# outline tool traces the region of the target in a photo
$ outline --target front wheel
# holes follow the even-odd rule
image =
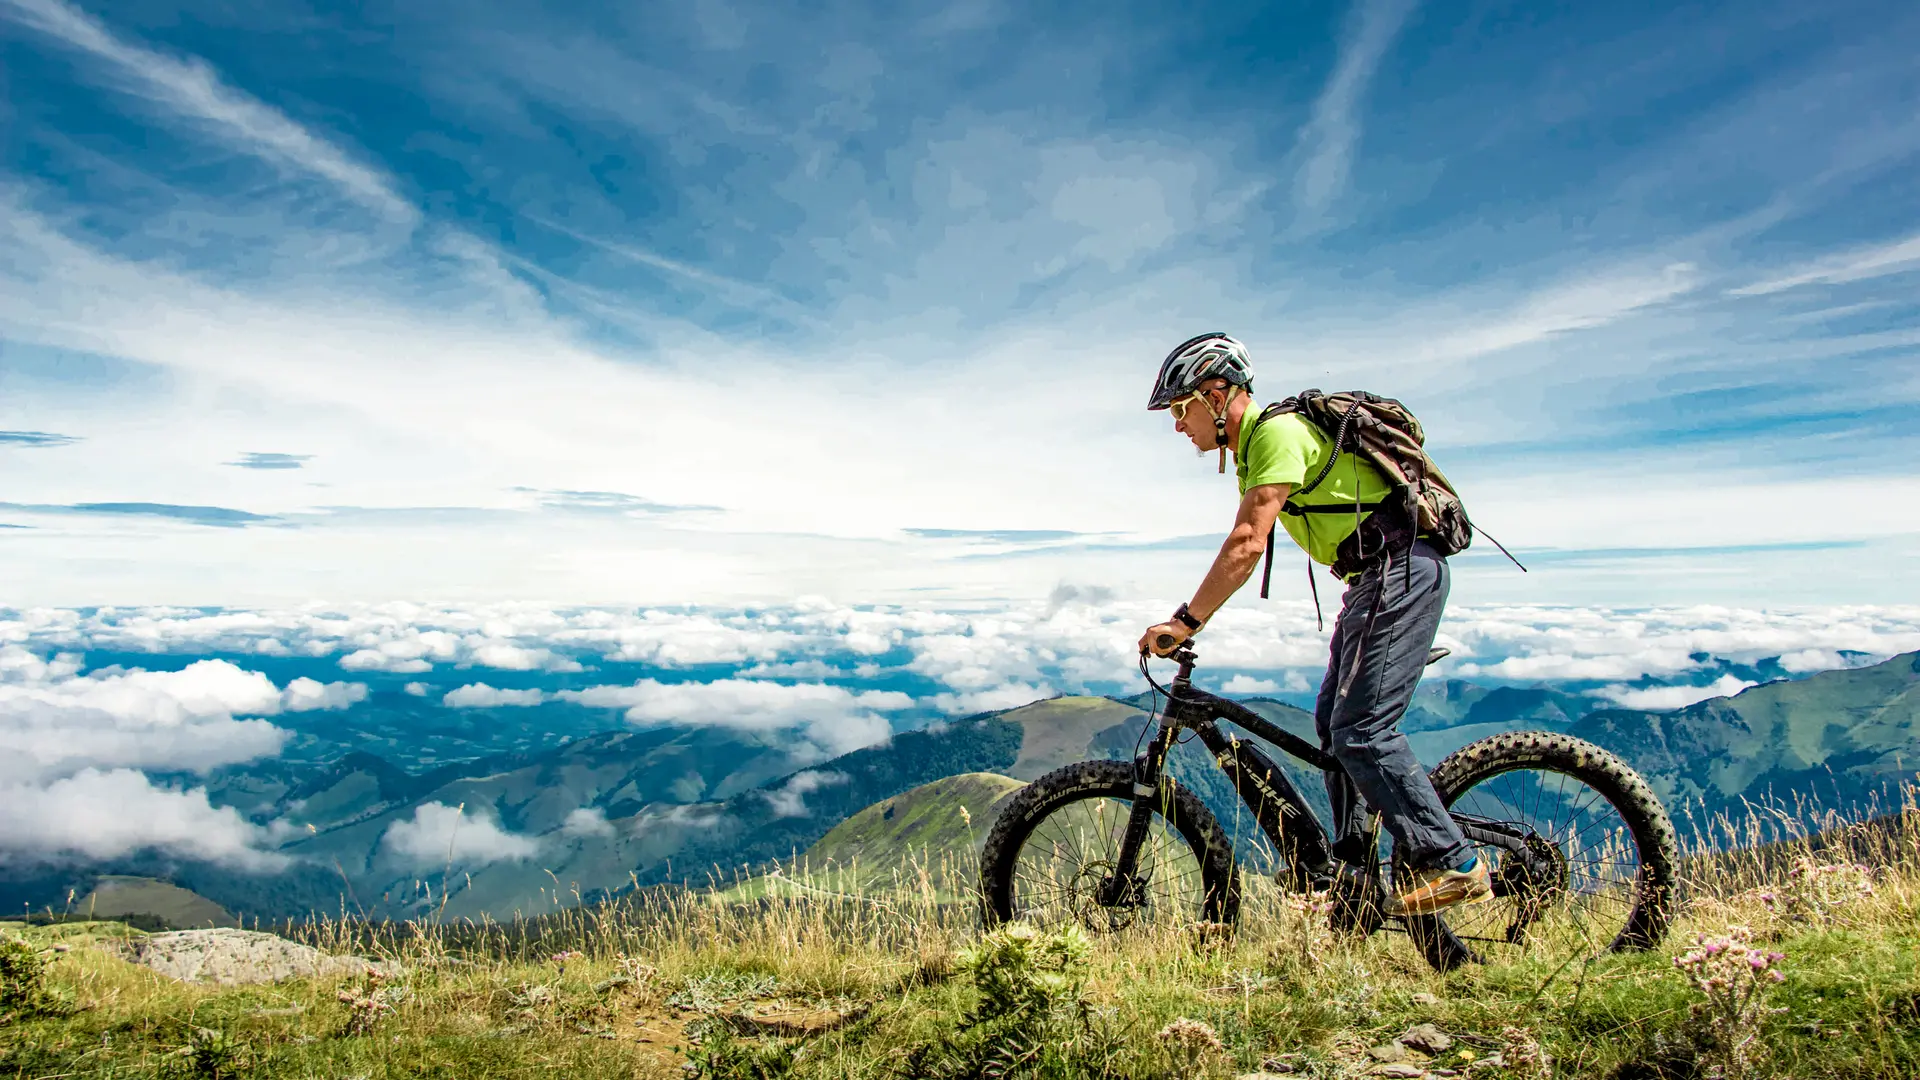
[[[1430,962],[1442,971],[1505,949],[1539,949],[1552,954],[1651,948],[1662,939],[1673,915],[1677,839],[1668,814],[1646,782],[1618,757],[1595,745],[1568,736],[1541,732],[1500,734],[1472,743],[1446,758],[1431,774],[1437,792],[1491,873],[1495,896],[1487,902],[1408,921],[1408,930]]]
[[[1113,933],[1147,921],[1232,923],[1237,917],[1240,898],[1229,839],[1202,802],[1168,778],[1161,779],[1154,813],[1131,876],[1115,883],[1121,843],[1133,803],[1133,766],[1127,761],[1089,761],[1068,765],[1045,775],[1015,794],[994,824],[983,849],[980,886],[987,925],[1016,920],[1047,924],[1074,922],[1095,933]],[[1102,904],[1102,894],[1119,898]]]

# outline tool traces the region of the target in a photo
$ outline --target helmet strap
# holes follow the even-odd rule
[[[1227,432],[1227,421],[1224,414],[1214,412],[1212,407],[1203,394],[1200,400],[1204,403],[1213,419],[1218,457],[1218,472],[1224,475],[1228,445]],[[1229,386],[1227,390],[1228,404],[1231,403],[1233,387]]]

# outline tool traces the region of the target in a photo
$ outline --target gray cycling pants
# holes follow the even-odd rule
[[[1428,777],[1398,726],[1411,700],[1435,638],[1449,589],[1449,564],[1423,540],[1397,551],[1389,568],[1377,564],[1347,588],[1333,634],[1330,664],[1317,699],[1315,717],[1322,748],[1330,752],[1346,771],[1325,773],[1333,816],[1334,854],[1352,864],[1365,864],[1368,807],[1378,810],[1398,852],[1406,853],[1413,867],[1450,867],[1463,857],[1470,845],[1445,810]],[[1361,666],[1343,696],[1339,690],[1358,652]]]

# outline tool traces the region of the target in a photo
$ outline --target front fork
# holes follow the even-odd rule
[[[1147,750],[1134,759],[1132,772],[1133,800],[1116,862],[1109,876],[1102,881],[1097,902],[1103,907],[1114,907],[1130,900],[1136,895],[1136,875],[1140,850],[1145,842],[1153,813],[1159,808],[1159,781],[1163,773],[1167,754],[1180,725],[1173,713],[1176,706],[1170,703],[1155,737]]]

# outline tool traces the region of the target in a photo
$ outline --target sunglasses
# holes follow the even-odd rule
[[[1192,405],[1197,402],[1207,409],[1211,416],[1213,413],[1211,407],[1206,401],[1203,392],[1196,392],[1183,398],[1170,402],[1167,408],[1175,422],[1184,422],[1185,414]]]

